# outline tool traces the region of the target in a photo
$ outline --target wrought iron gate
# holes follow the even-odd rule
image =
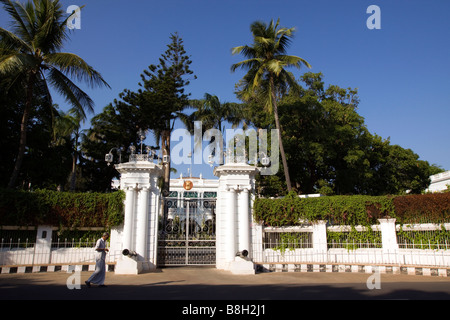
[[[202,265],[215,265],[216,261],[216,250],[215,215],[216,199],[212,197],[201,198],[189,197],[190,192],[185,192],[182,198],[177,197],[177,193],[170,193],[169,197],[163,198],[164,204],[164,213],[160,219],[158,237],[158,253],[157,262],[158,266]]]

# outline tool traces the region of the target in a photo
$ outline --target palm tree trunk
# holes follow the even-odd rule
[[[33,82],[31,74],[30,76],[27,91],[27,97],[21,123],[20,136],[19,147],[18,154],[16,159],[14,168],[8,184],[8,188],[13,188],[16,186],[17,180],[22,164],[25,152],[27,137],[27,129],[30,112],[32,103],[33,95]]]
[[[271,91],[273,108],[276,127],[278,130],[279,147],[283,165],[286,182],[288,192],[290,192],[292,188],[291,186],[291,182],[285,153],[282,138],[281,130],[279,120],[278,111],[274,86],[273,76],[271,76],[270,79]]]
[[[71,176],[70,177],[70,191],[73,192],[75,191],[76,183],[76,168],[77,156],[75,152],[72,157],[73,159]]]
[[[78,135],[79,137],[78,130],[75,135],[75,144],[73,152],[73,157],[72,170],[70,182],[70,191],[74,192],[76,188],[76,173],[78,154]]]

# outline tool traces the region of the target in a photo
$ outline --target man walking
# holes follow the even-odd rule
[[[91,283],[99,285],[99,287],[107,287],[104,285],[106,270],[106,264],[105,262],[106,254],[109,250],[106,247],[106,241],[109,237],[109,233],[104,233],[102,237],[96,242],[95,251],[96,249],[96,260],[95,271],[91,276],[85,283],[87,287],[91,287]]]

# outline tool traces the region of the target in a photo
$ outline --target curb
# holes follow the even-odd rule
[[[418,266],[372,265],[336,264],[319,264],[269,263],[270,264],[255,263],[256,273],[285,272],[316,272],[339,273],[373,273],[378,270],[381,274],[393,274],[414,275],[429,276],[450,277],[450,268],[442,267]],[[0,274],[44,273],[47,272],[71,272],[75,271],[86,272],[93,272],[95,269],[95,264],[66,264],[62,265],[13,266],[0,266]],[[107,264],[107,272],[115,272],[115,263]]]
[[[322,264],[312,263],[308,264],[280,263],[255,263],[256,271],[261,273],[262,272],[317,272],[340,273],[373,273],[377,271],[383,274],[395,274],[414,275],[431,276],[450,277],[450,268],[444,267],[418,266],[379,265],[365,265],[343,264]]]
[[[81,264],[47,265],[39,265],[29,266],[31,265],[23,266],[0,266],[0,274],[11,274],[34,273],[57,272],[63,271],[61,272],[86,271],[95,271],[95,264],[89,263],[91,264]],[[111,264],[107,263],[107,272],[114,272],[115,267],[115,263]]]

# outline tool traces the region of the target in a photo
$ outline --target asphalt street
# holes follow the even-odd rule
[[[88,272],[69,273],[60,272],[9,274],[0,274],[0,300],[139,300],[253,300],[366,300],[370,299],[443,300],[450,300],[450,277],[444,277],[382,274],[376,279],[368,279],[373,274],[355,273],[321,273],[317,272],[299,273],[261,273],[254,275],[236,275],[213,268],[200,268],[182,267],[158,269],[156,272],[137,275],[117,275],[109,271],[106,276],[106,288],[93,287],[87,288],[83,282],[92,274]]]

